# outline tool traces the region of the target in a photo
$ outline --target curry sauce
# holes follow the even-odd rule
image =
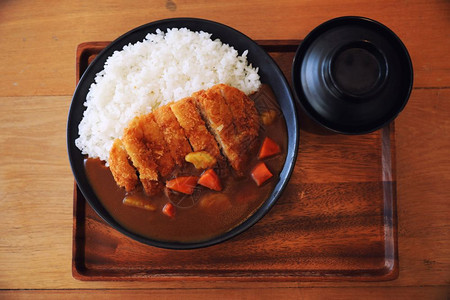
[[[262,119],[261,130],[258,139],[259,147],[267,136],[280,146],[282,152],[275,156],[263,159],[268,168],[274,176],[260,186],[255,183],[250,174],[253,167],[261,161],[258,157],[258,153],[254,153],[249,161],[248,169],[243,176],[238,176],[228,169],[217,169],[223,187],[222,191],[214,191],[198,184],[191,195],[174,192],[166,188],[164,192],[148,197],[141,186],[128,193],[117,185],[110,170],[101,160],[89,158],[85,159],[85,169],[89,180],[97,196],[107,210],[115,220],[130,231],[147,238],[163,241],[180,242],[197,242],[207,240],[229,231],[243,222],[256,210],[261,206],[271,193],[278,180],[278,176],[285,162],[287,145],[287,134],[285,121],[270,87],[264,85],[259,91],[251,96]],[[181,174],[200,176],[202,172],[191,167],[176,171]],[[146,203],[146,208],[135,207],[124,204],[124,198]],[[164,207],[167,203],[171,203],[175,209],[173,218],[162,213]]]

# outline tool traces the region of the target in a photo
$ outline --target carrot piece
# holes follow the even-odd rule
[[[251,175],[253,179],[256,183],[259,187],[260,186],[269,179],[273,176],[273,175],[267,167],[264,162],[261,162],[257,164],[253,170],[252,169]]]
[[[258,159],[262,159],[279,154],[281,151],[280,146],[271,139],[267,137],[265,137],[258,156]]]
[[[220,191],[222,190],[222,186],[221,185],[220,180],[216,172],[212,169],[208,169],[201,175],[198,181],[198,184],[202,185],[216,191]]]
[[[168,203],[163,207],[162,212],[169,217],[173,218],[175,215],[175,208],[172,203]]]
[[[175,178],[166,182],[166,187],[172,190],[186,194],[192,194],[197,183],[198,179],[198,177],[194,176],[181,176],[176,178]]]

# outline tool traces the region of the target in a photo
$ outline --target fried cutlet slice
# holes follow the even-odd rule
[[[162,179],[166,179],[170,175],[174,168],[175,164],[170,152],[170,149],[167,144],[163,133],[156,122],[155,118],[153,113],[141,116],[141,125],[143,129],[145,139],[147,146],[152,152],[153,157],[158,167],[157,169]]]
[[[228,105],[233,116],[233,120],[235,127],[241,138],[241,140],[251,140],[253,141],[258,137],[261,123],[259,114],[252,99],[248,97],[245,93],[238,89],[224,84],[218,84],[212,88],[215,89],[220,89],[224,98]]]
[[[214,157],[216,158],[219,163],[223,161],[223,159],[216,141],[206,127],[205,123],[198,111],[193,97],[186,97],[170,105],[170,107],[180,125],[184,130],[187,137],[194,151],[206,151]]]
[[[212,89],[219,89],[221,92],[230,110],[233,117],[233,121],[236,130],[239,148],[236,150],[240,153],[241,161],[241,167],[245,168],[249,160],[255,153],[258,149],[259,146],[258,137],[260,133],[260,128],[261,124],[260,117],[253,100],[248,97],[245,93],[238,89],[224,84],[220,84],[213,87]]]
[[[177,120],[169,105],[165,105],[157,109],[153,112],[156,122],[163,134],[168,147],[175,164],[180,165],[185,164],[185,156],[189,153],[193,151],[186,137],[184,130],[180,125]]]
[[[228,160],[233,169],[235,169],[238,173],[242,173],[244,160],[241,158],[246,149],[242,149],[238,137],[233,120],[233,116],[222,94],[220,89],[212,88],[207,90],[198,92],[192,96],[196,99],[197,107],[211,132],[220,146],[224,155]]]
[[[136,170],[130,162],[128,156],[128,154],[121,140],[116,138],[115,140],[109,154],[109,166],[112,174],[116,182],[119,186],[124,188],[128,192],[132,191],[135,188],[139,181]]]
[[[135,117],[124,131],[122,139],[123,144],[133,164],[139,173],[139,178],[143,186],[146,193],[150,196],[157,194],[160,190],[158,171],[158,166],[154,158],[152,149],[149,148],[146,141],[142,124],[142,118],[138,117]]]

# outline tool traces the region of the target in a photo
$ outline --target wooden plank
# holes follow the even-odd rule
[[[147,290],[62,290],[0,291],[0,298],[5,299],[33,299],[37,300],[42,299],[84,299],[88,298],[103,299],[119,299],[140,298],[151,299],[155,298],[172,299],[218,299],[272,299],[276,297],[284,299],[352,299],[357,298],[370,300],[371,299],[381,299],[387,297],[397,299],[448,299],[449,294],[449,290],[448,286],[426,287],[418,287],[360,288],[283,288],[271,289],[263,288],[257,289],[251,288],[229,289],[225,290],[221,289],[179,289],[163,290],[159,289]]]
[[[410,51],[415,69],[415,87],[439,87],[448,86],[450,81],[450,59],[449,55],[450,39],[443,37],[448,37],[450,25],[450,6],[447,1],[436,1],[420,0],[409,2],[391,0],[387,1],[362,1],[344,0],[337,3],[331,0],[317,2],[288,0],[274,2],[270,1],[199,1],[151,1],[137,0],[131,5],[125,2],[112,5],[108,2],[24,1],[2,1],[0,12],[0,35],[2,39],[0,46],[0,61],[3,69],[0,75],[0,96],[59,95],[71,95],[74,89],[74,60],[76,46],[82,42],[96,40],[112,40],[133,28],[152,21],[165,18],[188,16],[210,19],[232,26],[254,39],[298,40],[304,38],[314,27],[331,18],[351,14],[373,18],[385,24],[397,33]]]
[[[416,253],[415,257],[407,255],[400,260],[400,272],[405,274],[404,279],[421,284],[413,270],[426,273],[429,268],[447,270],[446,281],[450,283],[450,221],[450,207],[448,199],[450,192],[450,158],[449,154],[450,144],[450,89],[418,89],[413,91],[411,99],[405,109],[396,121],[397,126],[397,169],[398,213],[399,223],[398,230],[402,240],[399,244],[399,253]],[[435,257],[442,257],[442,260],[436,260]]]

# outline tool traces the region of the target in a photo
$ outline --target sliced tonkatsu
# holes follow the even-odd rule
[[[248,97],[245,93],[238,89],[224,84],[220,84],[213,87],[212,89],[220,89],[223,96],[228,105],[233,116],[233,120],[238,132],[239,136],[246,136],[254,141],[259,134],[261,122],[260,124],[260,119],[259,114],[256,108],[253,100]]]
[[[198,92],[193,95],[196,101],[197,107],[200,113],[215,139],[220,146],[224,155],[228,160],[230,164],[236,171],[240,172],[242,171],[239,142],[233,120],[232,114],[225,100],[222,95],[220,90],[212,88],[207,90]]]
[[[129,160],[128,154],[121,140],[116,138],[110,151],[109,162],[109,166],[112,174],[116,182],[119,186],[124,188],[128,192],[132,191],[135,188],[139,181],[136,170]]]
[[[176,165],[181,165],[185,163],[185,156],[192,151],[192,149],[185,135],[184,129],[180,125],[177,120],[169,105],[165,105],[157,109],[153,112],[156,122],[163,134],[168,147],[174,161]]]
[[[246,168],[250,157],[256,149],[258,145],[259,125],[259,117],[252,100],[239,90],[235,88],[222,84],[214,86],[208,90],[199,92],[194,94],[200,111],[208,126],[214,135],[228,161],[238,175],[242,175]]]
[[[250,158],[254,155],[257,147],[260,128],[259,116],[253,101],[238,89],[223,84],[219,84],[209,89],[200,91],[178,101],[161,107],[148,114],[134,118],[124,132],[122,139],[115,142],[110,155],[111,170],[118,185],[125,188],[128,192],[134,189],[141,182],[145,192],[150,196],[157,194],[163,189],[165,183],[188,162],[193,164],[196,169],[218,168],[222,176],[226,176],[229,170],[227,161],[237,175],[242,176],[248,170]]]
[[[124,131],[122,141],[129,156],[134,166],[139,171],[139,178],[143,186],[146,193],[151,196],[157,194],[160,190],[159,185],[158,167],[156,163],[151,149],[148,148],[144,135],[143,129],[141,125],[141,117],[135,117]]]
[[[193,97],[187,97],[172,104],[170,107],[180,125],[184,130],[187,137],[194,151],[205,151],[217,159],[218,162],[223,161],[223,159],[216,141],[206,127],[205,123],[198,111]]]
[[[253,100],[248,97],[245,93],[238,89],[224,84],[220,84],[213,87],[212,90],[219,89],[221,92],[230,110],[233,117],[233,122],[235,126],[237,138],[239,142],[238,151],[241,155],[241,167],[245,167],[249,159],[258,148],[258,137],[260,133],[261,124],[260,117]]]
[[[155,121],[153,114],[147,114],[147,115],[136,117],[125,130],[122,140],[126,150],[133,164],[139,172],[139,178],[147,195],[154,195],[160,192],[163,186],[159,180],[168,176],[172,171],[174,167],[174,162],[171,156],[163,135]]]
[[[162,179],[165,179],[174,170],[175,164],[170,152],[170,148],[168,147],[164,137],[164,135],[157,124],[153,113],[149,113],[149,114],[142,116],[140,120],[143,130],[144,134],[144,138],[147,146],[152,152],[153,157],[158,167],[157,170]]]

